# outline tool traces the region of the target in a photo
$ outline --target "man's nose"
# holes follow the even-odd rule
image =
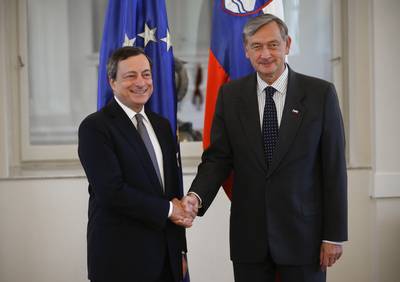
[[[263,46],[261,50],[261,57],[266,58],[270,57],[271,53],[268,47],[269,46]]]
[[[145,86],[146,82],[145,84],[145,79],[143,77],[139,76],[138,76],[135,81],[135,85],[138,86]]]

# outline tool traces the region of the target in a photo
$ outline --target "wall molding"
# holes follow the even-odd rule
[[[400,197],[400,172],[375,172],[372,176],[372,183],[370,196],[373,198],[387,198]]]
[[[7,91],[6,87],[7,83],[6,78],[6,68],[5,59],[6,55],[4,50],[5,50],[4,42],[6,42],[6,31],[4,27],[5,25],[4,14],[5,14],[3,5],[0,1],[0,132],[2,133],[0,137],[0,156],[3,161],[0,162],[0,176],[4,176],[8,174],[8,157],[7,153],[8,149],[7,142],[7,135],[5,134],[6,130],[7,115],[6,106],[6,95]]]

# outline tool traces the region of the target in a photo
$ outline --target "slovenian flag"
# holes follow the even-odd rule
[[[243,27],[249,19],[263,13],[271,13],[283,19],[283,6],[281,0],[215,0],[213,8],[211,45],[209,55],[208,73],[205,112],[203,140],[203,145],[204,149],[208,147],[210,143],[210,136],[212,120],[213,119],[217,97],[220,86],[230,80],[242,77],[255,71],[246,57],[242,37]],[[231,198],[232,176],[226,180],[223,186],[225,191],[229,198]]]

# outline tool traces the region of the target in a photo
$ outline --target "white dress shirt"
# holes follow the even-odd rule
[[[265,88],[268,86],[273,86],[276,90],[275,94],[273,95],[273,99],[275,103],[277,113],[278,127],[279,128],[281,123],[287,90],[288,78],[288,68],[286,65],[284,72],[279,76],[277,80],[270,85],[262,79],[257,72],[257,93],[260,121],[261,128],[262,128],[263,118],[265,103]]]
[[[150,138],[150,140],[154,149],[162,181],[162,185],[164,189],[164,177],[163,158],[162,151],[156,135],[154,130],[145,112],[143,107],[141,111],[137,113],[125,105],[121,102],[120,102],[116,96],[114,96],[115,99],[127,115],[137,129],[137,121],[135,117],[136,114],[141,114],[143,117],[143,122],[144,126],[145,126]],[[173,207],[173,205],[170,201],[170,206],[168,216],[169,218],[172,213]]]

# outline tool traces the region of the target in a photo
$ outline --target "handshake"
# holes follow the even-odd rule
[[[173,205],[173,210],[170,219],[173,223],[181,226],[187,228],[192,226],[194,220],[197,215],[199,206],[199,200],[194,194],[190,194],[185,196],[179,201],[176,197],[171,201]]]

